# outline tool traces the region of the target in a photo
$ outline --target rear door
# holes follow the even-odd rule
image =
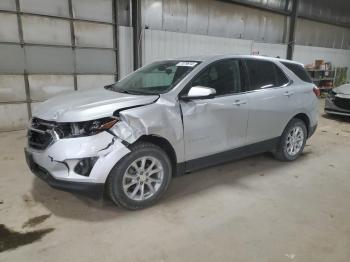
[[[192,86],[204,86],[216,89],[216,97],[209,99],[197,99],[189,101],[180,101],[183,115],[185,147],[185,156],[187,161],[225,151],[242,146],[245,142],[248,115],[246,99],[244,92],[245,79],[241,76],[242,62],[237,59],[226,59],[214,63],[210,65],[195,78],[186,89],[185,94]]]
[[[270,61],[261,59],[246,59],[245,61],[247,73],[249,78],[249,90],[247,93],[247,108],[249,111],[247,134],[246,138],[247,144],[251,144],[279,137],[282,133],[293,112],[292,97],[294,93],[290,84],[289,80],[280,68],[274,63]]]

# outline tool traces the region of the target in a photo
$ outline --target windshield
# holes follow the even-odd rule
[[[197,66],[201,62],[195,61],[170,60],[166,61],[155,62],[150,64],[131,74],[125,78],[121,80],[116,83],[106,87],[108,89],[114,91],[123,93],[138,94],[159,94],[167,92],[171,89],[182,79]]]

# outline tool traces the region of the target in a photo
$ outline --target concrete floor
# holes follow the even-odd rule
[[[23,232],[52,228],[42,239],[20,247],[0,253],[0,261],[195,261],[279,261],[326,261],[349,262],[350,255],[350,120],[324,117],[321,112],[319,127],[315,135],[307,143],[303,157],[292,163],[280,163],[267,154],[261,155],[200,171],[174,179],[166,196],[155,206],[145,210],[132,212],[117,209],[109,202],[97,202],[53,189],[31,175],[24,161],[23,150],[26,140],[24,131],[0,133],[0,223],[13,230]],[[28,219],[48,215],[30,226]]]

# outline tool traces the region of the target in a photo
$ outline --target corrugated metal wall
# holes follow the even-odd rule
[[[350,18],[349,14],[350,8],[350,1],[346,0],[331,0],[333,1],[325,0],[301,0],[299,6],[298,12],[300,16],[307,17],[312,17],[316,18],[333,23],[340,23],[345,25],[350,26]]]
[[[297,28],[295,38],[296,43],[300,45],[315,46],[332,48],[339,49],[350,49],[350,29],[348,28],[331,25],[325,23],[321,23],[304,19],[299,18],[297,21]]]
[[[231,38],[252,40],[273,43],[283,43],[285,40],[284,30],[287,25],[287,19],[282,15],[272,13],[258,10],[239,5],[210,0],[177,0],[173,1],[155,0],[142,0],[142,24],[149,29],[188,33],[193,34],[199,34]]]
[[[239,39],[244,39],[270,43],[286,43],[287,40],[289,19],[282,15],[252,8],[233,3],[210,0],[178,0],[174,1],[156,0],[142,0],[142,25],[147,28],[155,30],[159,30],[216,36]],[[350,1],[340,0],[336,0],[331,2],[324,0],[301,0],[299,7],[299,12],[301,16],[328,21],[332,23],[341,23],[348,26],[348,28],[302,19],[298,19],[296,30],[296,44],[334,48],[345,49],[350,49],[350,18],[349,14],[350,6]],[[242,2],[273,9],[281,11],[287,11],[291,9],[287,0],[242,0],[234,2]]]
[[[114,20],[114,7],[113,0],[0,0],[0,126],[0,130],[9,130],[21,128],[25,125],[30,115],[30,111],[35,110],[37,104],[54,95],[79,89],[91,88],[114,82],[117,71]]]
[[[271,44],[256,42],[249,40],[227,38],[203,35],[185,33],[164,31],[165,30],[154,30],[146,29],[143,33],[143,64],[147,64],[156,60],[171,58],[175,58],[187,56],[200,55],[227,54],[251,54],[252,52],[268,56],[279,56],[284,59],[286,55],[286,45],[282,44]]]

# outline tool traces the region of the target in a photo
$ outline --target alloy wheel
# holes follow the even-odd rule
[[[141,201],[150,198],[156,194],[160,188],[163,182],[164,176],[164,172],[163,167],[160,161],[153,157],[149,156],[145,156],[137,159],[130,164],[126,170],[123,176],[123,189],[125,194],[131,199],[137,201]]]
[[[303,146],[304,138],[304,133],[303,129],[299,126],[295,126],[297,127],[292,128],[287,137],[286,144],[286,149],[287,153],[291,156],[294,156],[299,153]]]

